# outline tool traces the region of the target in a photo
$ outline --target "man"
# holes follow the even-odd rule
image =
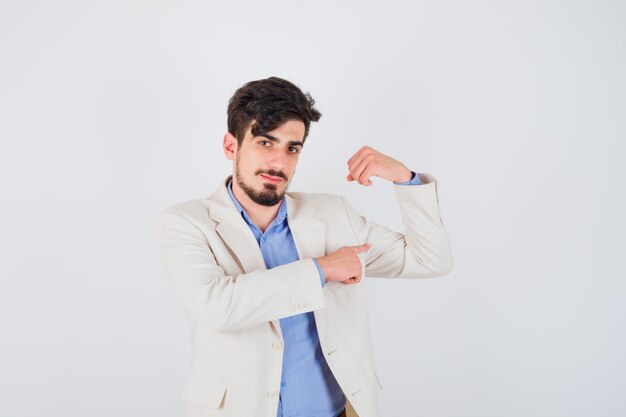
[[[346,180],[370,187],[374,176],[393,182],[406,234],[394,232],[359,215],[344,198],[332,194],[287,192],[312,122],[321,118],[310,96],[288,81],[273,77],[246,83],[231,97],[228,108],[228,130],[223,139],[224,154],[233,162],[233,171],[209,197],[174,204],[160,213],[157,222],[157,241],[165,268],[186,309],[192,332],[192,361],[190,375],[182,396],[188,401],[188,417],[296,417],[379,416],[376,390],[381,389],[374,365],[363,277],[422,278],[446,275],[452,268],[450,245],[440,217],[436,181],[430,174],[416,175],[402,163],[365,145],[348,160]]]

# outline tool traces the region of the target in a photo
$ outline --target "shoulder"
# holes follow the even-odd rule
[[[188,222],[195,224],[201,223],[212,222],[209,216],[209,200],[206,196],[205,198],[199,198],[186,200],[174,203],[166,207],[159,212],[157,216],[157,223]]]
[[[296,201],[299,208],[306,208],[307,212],[312,214],[314,212],[316,217],[328,220],[336,219],[337,215],[345,212],[345,205],[347,204],[345,198],[337,194],[325,193],[290,192],[287,194]]]
[[[329,193],[319,193],[297,192],[289,192],[286,194],[295,200],[302,202],[302,204],[322,205],[329,204],[341,204],[342,197],[338,195]]]

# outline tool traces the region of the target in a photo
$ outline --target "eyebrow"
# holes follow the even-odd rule
[[[271,135],[267,134],[261,134],[257,136],[259,136],[264,137],[275,143],[279,143],[282,141],[281,140]],[[299,141],[287,141],[288,146],[299,146],[303,147],[303,142]]]

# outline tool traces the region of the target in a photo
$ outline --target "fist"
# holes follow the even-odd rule
[[[347,162],[349,174],[345,177],[349,181],[355,181],[359,184],[366,186],[370,186],[373,184],[369,177],[373,176],[377,176],[391,181],[400,182],[411,180],[412,175],[411,171],[402,163],[366,145],[356,152]]]

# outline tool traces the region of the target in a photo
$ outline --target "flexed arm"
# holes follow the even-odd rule
[[[402,163],[365,145],[349,159],[348,164],[349,173],[345,179],[366,186],[372,186],[371,176],[377,176],[394,182],[394,189],[400,208],[402,221],[405,227],[405,234],[393,231],[382,225],[370,221],[360,214],[342,198],[346,212],[357,240],[361,243],[371,243],[372,247],[367,253],[365,265],[365,276],[399,278],[422,278],[442,276],[449,273],[453,266],[450,243],[440,215],[437,186],[437,180],[429,174],[420,174],[421,185],[410,186],[397,183],[411,180],[411,171]]]

